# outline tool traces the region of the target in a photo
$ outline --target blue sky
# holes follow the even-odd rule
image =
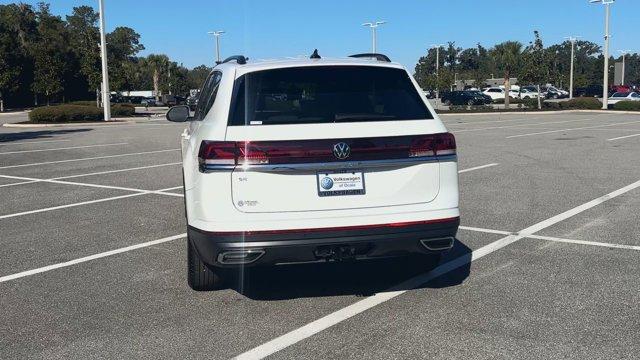
[[[540,30],[546,45],[562,41],[564,36],[579,35],[588,40],[602,44],[604,25],[604,6],[589,4],[587,0],[437,0],[403,0],[389,1],[367,0],[186,0],[182,1],[148,0],[105,0],[108,30],[120,26],[129,26],[138,31],[146,48],[142,55],[153,53],[166,53],[174,60],[190,68],[205,63],[211,64],[214,59],[214,43],[206,31],[223,29],[227,32],[222,39],[222,56],[241,54],[257,59],[311,54],[316,47],[323,56],[341,56],[371,50],[370,31],[360,25],[364,22],[383,19],[389,22],[378,30],[378,50],[411,69],[430,44],[455,41],[458,46],[469,47],[479,42],[487,47],[506,40],[518,40],[526,44],[532,39],[534,29]],[[611,48],[617,56],[617,49],[640,51],[638,20],[640,0],[619,0],[612,6],[611,29]],[[97,6],[98,0],[50,0],[52,11],[57,14],[68,14],[74,6],[83,5]],[[34,6],[39,0],[21,0]],[[0,4],[13,1],[0,0]]]

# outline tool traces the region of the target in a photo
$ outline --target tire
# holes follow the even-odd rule
[[[450,100],[445,100],[444,103],[444,105],[448,106],[452,106],[450,105],[452,104]]]
[[[218,289],[222,286],[222,278],[220,277],[219,270],[215,271],[208,267],[200,258],[191,240],[187,238],[187,259],[188,265],[187,278],[188,284],[194,291],[208,291]]]

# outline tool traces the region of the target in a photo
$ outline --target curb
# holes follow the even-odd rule
[[[544,111],[505,111],[469,113],[436,113],[439,116],[464,116],[497,115],[524,115],[528,116],[545,115],[557,114],[570,113],[592,113],[615,114],[640,115],[640,112],[635,111],[626,111],[604,110],[586,110],[577,109],[573,110]]]
[[[71,123],[55,123],[33,124],[28,124],[12,123],[2,124],[2,127],[13,128],[40,128],[63,127],[81,127],[85,126],[89,127],[98,126],[107,126],[128,125],[138,123],[134,120],[113,120],[109,122],[93,122],[89,123],[85,122]],[[146,120],[148,118],[143,118]]]

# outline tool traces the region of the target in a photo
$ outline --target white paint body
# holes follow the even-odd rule
[[[219,65],[213,70],[223,72],[214,105],[202,121],[190,121],[182,137],[182,150],[188,225],[206,231],[248,231],[301,229],[369,225],[459,217],[458,200],[459,199],[457,161],[437,162],[380,168],[358,168],[365,173],[366,195],[319,197],[317,191],[316,171],[280,173],[236,170],[232,171],[203,173],[198,167],[198,151],[202,140],[233,141],[297,140],[378,137],[441,133],[447,131],[414,79],[409,76],[417,92],[435,119],[424,119],[392,121],[251,126],[227,126],[232,99],[232,90],[236,79],[249,72],[290,67],[317,66],[374,66],[404,69],[400,64],[364,59],[332,59],[271,61],[241,65],[231,62]],[[241,201],[255,204],[250,207],[237,205]]]

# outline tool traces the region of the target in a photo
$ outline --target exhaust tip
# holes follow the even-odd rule
[[[247,250],[238,250],[223,252],[218,255],[217,260],[219,263],[227,265],[232,265],[249,264],[255,262],[265,254],[264,250],[251,249]]]
[[[425,239],[419,241],[427,249],[433,251],[439,251],[448,250],[453,247],[455,241],[455,237],[443,237],[445,238]]]

